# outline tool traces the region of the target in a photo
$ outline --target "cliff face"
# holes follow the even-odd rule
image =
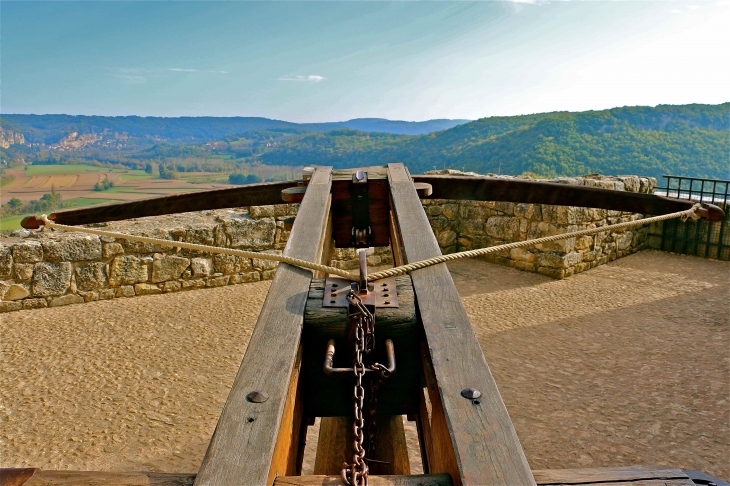
[[[12,145],[17,144],[25,144],[24,134],[10,130],[6,130],[0,127],[0,147],[4,148],[8,148]]]

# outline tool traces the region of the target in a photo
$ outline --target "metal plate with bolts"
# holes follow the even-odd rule
[[[350,280],[338,277],[331,277],[326,279],[323,303],[323,307],[348,307],[347,295],[350,289]],[[376,308],[398,308],[399,306],[397,297],[395,276],[371,282],[373,285],[373,291],[375,294],[375,302],[374,304]],[[364,299],[362,299],[367,304],[371,303]]]

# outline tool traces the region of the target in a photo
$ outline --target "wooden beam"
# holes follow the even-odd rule
[[[297,369],[296,364],[299,353],[304,313],[312,275],[311,271],[285,264],[280,264],[271,285],[240,367],[195,481],[195,485],[254,484],[271,484],[277,475],[285,475],[296,462],[291,460],[292,451],[291,442],[298,442],[300,430],[296,427],[296,418],[294,414],[296,386],[292,386]],[[328,219],[331,183],[331,167],[320,167],[315,170],[283,254],[315,262],[320,255]],[[255,390],[266,391],[268,398],[264,403],[251,403],[245,396]]]
[[[369,476],[369,486],[452,486],[451,478],[446,474],[429,474],[427,475],[392,475],[381,476],[373,475]],[[333,476],[317,475],[313,476],[283,477],[276,478],[273,486],[343,486],[344,484],[340,476],[331,475]]]
[[[613,482],[625,482],[645,480],[689,480],[688,475],[681,470],[665,466],[633,466],[629,467],[599,468],[540,470],[532,471],[539,486],[560,485],[572,485]]]
[[[441,264],[411,272],[411,276],[426,340],[435,386],[431,399],[432,404],[431,433],[434,450],[434,460],[429,462],[430,473],[450,472],[455,484],[535,485],[534,479],[514,428],[472,328],[465,310],[446,265]],[[388,169],[392,202],[404,248],[404,257],[409,263],[441,255],[440,250],[409,174],[402,164],[389,164]],[[460,396],[461,390],[472,387],[481,391],[481,398],[473,401]]]
[[[258,205],[273,205],[282,203],[282,190],[297,186],[297,181],[278,182],[254,184],[222,189],[170,195],[127,202],[102,205],[80,209],[73,209],[52,213],[49,218],[59,224],[72,225],[88,224],[95,223],[186,212]]]
[[[22,484],[22,486],[113,486],[128,485],[151,486],[191,486],[195,478],[195,473],[167,473],[145,472],[112,472],[90,471],[47,471],[39,470],[32,477]]]

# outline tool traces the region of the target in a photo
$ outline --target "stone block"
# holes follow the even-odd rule
[[[223,219],[223,224],[225,233],[232,247],[258,251],[267,249],[272,247],[274,243],[276,228],[275,220],[272,218],[253,219],[244,214],[237,217],[230,217]]]
[[[3,300],[8,301],[14,301],[24,299],[30,295],[30,291],[26,286],[18,284],[12,284],[7,290],[4,295]]]
[[[452,220],[456,218],[459,214],[460,208],[458,204],[450,204],[448,203],[441,206],[443,218],[444,217],[447,219]]]
[[[555,279],[563,279],[565,275],[565,269],[560,269],[548,267],[538,267],[537,272],[543,275],[545,275]]]
[[[136,256],[128,255],[115,257],[110,266],[109,279],[109,284],[113,286],[126,285],[148,281],[148,267],[146,263]]]
[[[122,239],[121,241],[124,250],[128,253],[152,253],[170,251],[174,249],[173,247]],[[140,236],[145,236],[165,240],[173,240],[168,230],[160,228],[150,230],[144,231],[135,231],[133,234]]]
[[[190,264],[190,260],[186,258],[176,256],[168,255],[155,254],[152,269],[152,276],[151,281],[156,283],[165,281],[178,279],[185,270]]]
[[[535,263],[535,255],[531,252],[522,248],[514,248],[509,251],[510,259],[523,262],[530,263]]]
[[[633,240],[633,233],[630,231],[626,231],[625,233],[618,235],[616,243],[618,250],[624,250],[628,249],[631,245]]]
[[[210,287],[219,287],[228,285],[229,279],[230,277],[227,275],[223,276],[215,277],[208,278],[207,282],[207,286]]]
[[[162,290],[167,293],[168,292],[173,292],[180,291],[182,288],[182,284],[178,281],[166,281],[162,286]]]
[[[190,265],[191,275],[194,277],[202,277],[210,275],[212,272],[212,260],[209,258],[193,258]]]
[[[11,277],[13,268],[13,263],[12,252],[10,248],[4,245],[0,245],[0,278],[7,278]]]
[[[106,272],[106,264],[103,262],[90,262],[77,265],[75,269],[76,283],[78,290],[85,291],[95,290],[107,286],[108,282]]]
[[[442,209],[440,206],[434,205],[429,205],[431,206],[427,206],[427,214],[434,217],[438,216],[442,214]]]
[[[234,255],[216,254],[213,257],[213,271],[225,274],[231,274],[251,271],[253,268],[252,259]]]
[[[208,226],[199,226],[187,229],[185,237],[185,241],[191,243],[207,245],[211,246],[215,245],[215,229],[216,225],[210,225]]]
[[[78,295],[72,294],[65,295],[51,298],[49,305],[49,307],[65,306],[66,305],[82,303],[84,302],[84,298]]]
[[[72,264],[68,262],[58,263],[52,263],[43,262],[35,264],[32,282],[32,294],[37,297],[58,296],[63,295],[70,286],[72,273]]]
[[[109,300],[114,298],[116,293],[116,289],[103,289],[98,292],[100,301],[101,300]]]
[[[23,309],[32,309],[45,308],[49,306],[45,298],[30,298],[30,299],[26,299],[22,301]]]
[[[108,258],[114,256],[123,254],[124,252],[123,246],[119,243],[114,242],[108,243],[103,245],[102,249],[102,253],[104,258]]]
[[[70,233],[52,239],[44,240],[42,243],[45,260],[51,262],[69,262],[99,260],[102,256],[102,245],[99,237],[94,235]]]
[[[8,291],[12,284],[2,281],[0,281],[0,299],[1,301],[4,297],[5,293]]]
[[[248,272],[249,273],[231,275],[230,277],[229,284],[233,284],[248,283],[262,280],[261,279],[261,275],[258,271]]]
[[[43,248],[40,242],[33,240],[25,240],[15,244],[12,248],[13,259],[17,263],[35,263],[43,260]]]
[[[275,269],[273,270],[266,270],[261,272],[262,280],[272,280],[275,275],[276,271]]]
[[[151,295],[158,294],[162,293],[162,289],[157,286],[153,284],[147,283],[139,283],[134,285],[135,294],[139,296],[144,295]]]
[[[12,301],[14,302],[0,302],[0,313],[15,311],[22,309],[23,305],[22,302]]]
[[[446,230],[438,233],[437,240],[439,245],[442,249],[451,246],[455,244],[457,239],[457,235],[454,231],[450,230]]]
[[[526,262],[522,261],[514,261],[512,264],[513,267],[517,269],[525,271],[534,272],[536,271],[536,265],[533,263]]]
[[[535,211],[536,205],[524,203],[514,204],[514,215],[517,217],[527,219],[529,220],[534,219],[541,219],[539,218],[535,218]]]
[[[84,300],[84,302],[91,302],[99,300],[99,293],[96,291],[78,291],[78,295],[80,295]]]
[[[33,272],[34,264],[28,263],[17,263],[14,265],[15,279],[19,281],[27,281],[31,279]]]
[[[495,209],[501,213],[508,216],[514,216],[514,208],[515,204],[511,202],[506,202],[498,201],[495,205]]]
[[[131,297],[135,296],[135,291],[133,286],[131,285],[122,285],[116,289],[115,296],[116,297]]]
[[[484,222],[481,220],[463,220],[460,226],[461,233],[467,236],[474,236],[484,234]]]
[[[496,239],[510,241],[516,241],[519,235],[519,219],[512,217],[497,216],[488,218],[485,228],[485,232],[490,236]]]
[[[266,260],[255,258],[252,261],[253,270],[254,269],[261,271],[275,270],[278,265],[277,261]],[[265,253],[279,255],[283,253],[278,250],[268,250],[260,253]],[[239,273],[238,271],[234,273]]]
[[[271,205],[266,206],[251,206],[249,209],[249,213],[251,217],[255,219],[268,218],[272,218],[276,216],[275,210],[275,206]]]
[[[574,248],[577,250],[584,250],[588,249],[592,246],[594,239],[592,236],[584,236],[575,239]]]
[[[205,280],[201,278],[199,279],[185,280],[181,282],[182,288],[184,290],[189,290],[203,288],[205,287]]]

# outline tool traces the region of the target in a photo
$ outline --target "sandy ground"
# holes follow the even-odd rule
[[[475,260],[456,262],[449,266],[533,469],[649,465],[665,465],[699,470],[730,480],[730,263],[646,251],[561,281]],[[36,466],[47,469],[197,471],[249,338],[269,282],[251,284],[0,315],[2,343],[0,370],[0,464],[4,467]],[[311,468],[312,450],[308,446],[306,465]]]

